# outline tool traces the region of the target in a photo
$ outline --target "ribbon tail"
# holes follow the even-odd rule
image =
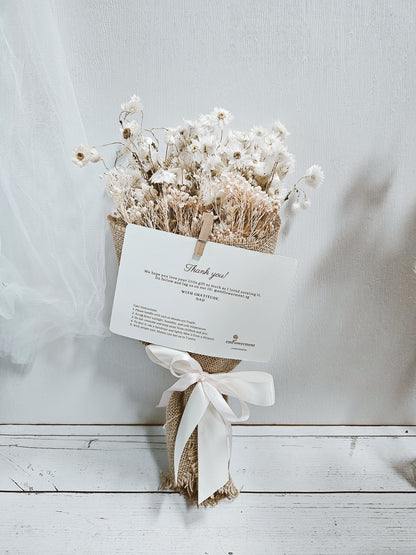
[[[169,403],[169,401],[174,391],[169,388],[168,390],[164,391],[162,395],[158,405],[156,405],[156,408],[160,408],[167,407]]]
[[[175,481],[177,482],[180,461],[183,450],[190,436],[200,421],[206,411],[209,404],[202,387],[200,383],[197,383],[189,398],[184,410],[178,429],[175,442],[174,455],[174,465]]]
[[[200,504],[228,482],[229,476],[228,464],[229,462],[228,440],[230,431],[223,419],[210,402],[198,425],[198,504]]]
[[[164,391],[157,407],[158,408],[167,406],[171,397],[174,392],[183,392],[194,383],[198,380],[199,374],[194,372],[192,373],[186,374],[180,377],[175,384],[174,383],[171,387]]]
[[[230,422],[226,422],[227,443],[228,453],[228,469],[230,472],[230,464],[232,456],[232,427]]]

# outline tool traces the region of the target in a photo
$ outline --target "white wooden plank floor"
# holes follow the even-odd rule
[[[315,426],[234,426],[232,472],[235,484],[243,490],[238,499],[223,502],[215,508],[195,508],[175,493],[158,491],[159,475],[167,466],[164,430],[158,426],[16,425],[2,425],[0,429],[0,552],[13,554],[104,553],[115,554],[134,553],[211,554],[376,554],[393,553],[414,555],[416,551],[416,485],[413,462],[416,458],[416,427],[380,426],[373,427]]]

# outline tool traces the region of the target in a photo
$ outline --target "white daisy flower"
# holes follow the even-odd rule
[[[309,186],[316,189],[320,186],[324,179],[324,174],[321,167],[318,165],[312,165],[307,171],[304,177],[305,183]]]
[[[164,184],[162,183],[168,184],[172,184],[176,182],[176,174],[170,171],[159,169],[158,171],[154,173],[150,179],[151,183]]]
[[[229,160],[229,166],[234,169],[239,170],[243,170],[251,166],[251,159],[248,157],[242,152],[238,150],[233,153],[231,158]]]
[[[184,128],[186,131],[187,136],[190,138],[198,138],[200,131],[201,126],[199,121],[193,120],[184,120],[185,124]]]
[[[95,148],[91,148],[90,151],[90,161],[94,163],[97,163],[101,158],[101,157],[99,153]]]
[[[266,157],[263,162],[266,174],[271,174],[275,166],[276,160],[275,161],[274,157]]]
[[[177,144],[180,140],[179,130],[180,128],[178,127],[174,127],[176,128],[167,128],[166,132],[165,133],[165,142],[169,145],[173,145]]]
[[[227,157],[232,158],[235,152],[236,153],[240,153],[241,156],[244,150],[241,145],[238,141],[234,140],[228,140],[226,144],[222,145],[221,146],[219,150],[223,152]]]
[[[203,154],[203,147],[199,141],[194,139],[193,139],[189,145],[187,147],[188,152],[192,155],[193,160],[198,163],[201,163],[204,157]]]
[[[251,129],[250,133],[252,141],[256,144],[258,144],[262,143],[264,139],[267,135],[269,131],[265,128],[261,126],[255,126]]]
[[[72,156],[71,161],[79,167],[83,167],[89,162],[97,162],[100,160],[100,156],[97,150],[94,148],[89,147],[82,144],[72,150]]]
[[[254,172],[255,175],[261,178],[268,177],[266,176],[270,173],[267,168],[265,163],[263,162],[257,162],[259,163],[255,163],[253,168]]]
[[[199,142],[200,142],[202,149],[205,154],[213,154],[216,148],[217,144],[217,142],[215,138],[216,137],[211,134],[207,135],[204,135],[200,136]]]
[[[121,129],[121,133],[124,140],[128,142],[133,141],[133,142],[138,140],[141,134],[141,129],[139,124],[137,121],[133,120],[133,121],[126,123]]]
[[[281,140],[285,140],[290,134],[285,126],[278,120],[274,124],[272,129]]]
[[[212,111],[210,115],[214,124],[214,122],[217,124],[221,127],[230,123],[233,117],[231,113],[227,110],[222,108],[215,107],[213,111]]]
[[[292,154],[285,152],[283,156],[281,157],[282,159],[279,163],[277,167],[277,171],[280,178],[282,178],[292,172],[295,166],[295,158]]]
[[[230,131],[229,135],[229,139],[232,141],[236,141],[240,142],[244,145],[246,145],[250,140],[250,134],[249,132],[241,131],[237,131],[233,130],[235,131]]]
[[[146,167],[146,171],[152,168],[153,164],[159,159],[159,155],[157,150],[154,146],[153,140],[149,137],[145,137],[141,135],[138,140],[134,147],[135,152],[140,159],[144,167],[150,163],[150,167]],[[124,143],[128,144],[129,139]]]
[[[277,159],[285,149],[279,138],[274,133],[266,136],[264,140],[264,145],[263,147],[268,156],[271,156]]]
[[[223,170],[224,166],[224,165],[221,159],[218,155],[214,154],[207,157],[204,163],[204,170],[208,171],[209,172],[219,172]]]
[[[136,113],[144,111],[143,110],[143,105],[141,100],[139,96],[133,95],[128,102],[125,103],[121,105],[122,110],[128,114]]]

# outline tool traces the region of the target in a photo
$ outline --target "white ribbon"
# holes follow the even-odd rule
[[[189,386],[196,384],[185,407],[177,432],[174,450],[174,464],[175,480],[177,481],[179,465],[183,450],[194,429],[198,425],[198,503],[201,503],[227,482],[229,478],[229,463],[231,447],[231,423],[246,421],[249,417],[249,409],[245,401],[255,405],[268,406],[273,405],[275,400],[273,378],[270,374],[259,371],[247,371],[211,374],[203,371],[199,363],[186,352],[155,345],[147,345],[146,352],[151,361],[169,370],[179,380],[163,393],[158,407],[166,407],[173,392],[186,390]],[[239,400],[241,408],[241,416],[236,416],[222,395],[233,396]]]

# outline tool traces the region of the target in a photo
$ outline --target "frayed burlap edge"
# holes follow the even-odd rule
[[[191,503],[198,504],[198,497],[197,484],[195,487],[195,481],[193,477],[185,473],[180,484],[176,484],[170,475],[170,473],[162,474],[159,490],[172,490],[180,494],[189,500]],[[236,498],[240,492],[233,483],[231,477],[227,483],[199,505],[200,506],[215,506],[223,499],[228,499],[230,500]]]
[[[198,503],[198,456],[197,427],[193,432],[188,440],[182,454],[178,470],[178,479],[176,483],[174,476],[174,447],[178,428],[186,404],[194,386],[192,386],[183,392],[173,392],[166,410],[166,422],[165,426],[169,465],[169,471],[162,475],[160,489],[169,489],[179,493],[193,503]],[[190,353],[193,358],[199,362],[204,371],[209,373],[230,372],[239,364],[239,360],[219,358],[200,354]],[[278,215],[276,221],[276,231],[265,240],[228,243],[232,246],[273,254],[276,246],[280,222]],[[115,250],[118,262],[120,261],[125,232],[126,224],[122,219],[109,215],[108,218],[110,225]],[[229,480],[220,488],[200,505],[206,506],[215,505],[222,499],[232,499],[238,496],[239,491],[234,484],[229,473]]]

